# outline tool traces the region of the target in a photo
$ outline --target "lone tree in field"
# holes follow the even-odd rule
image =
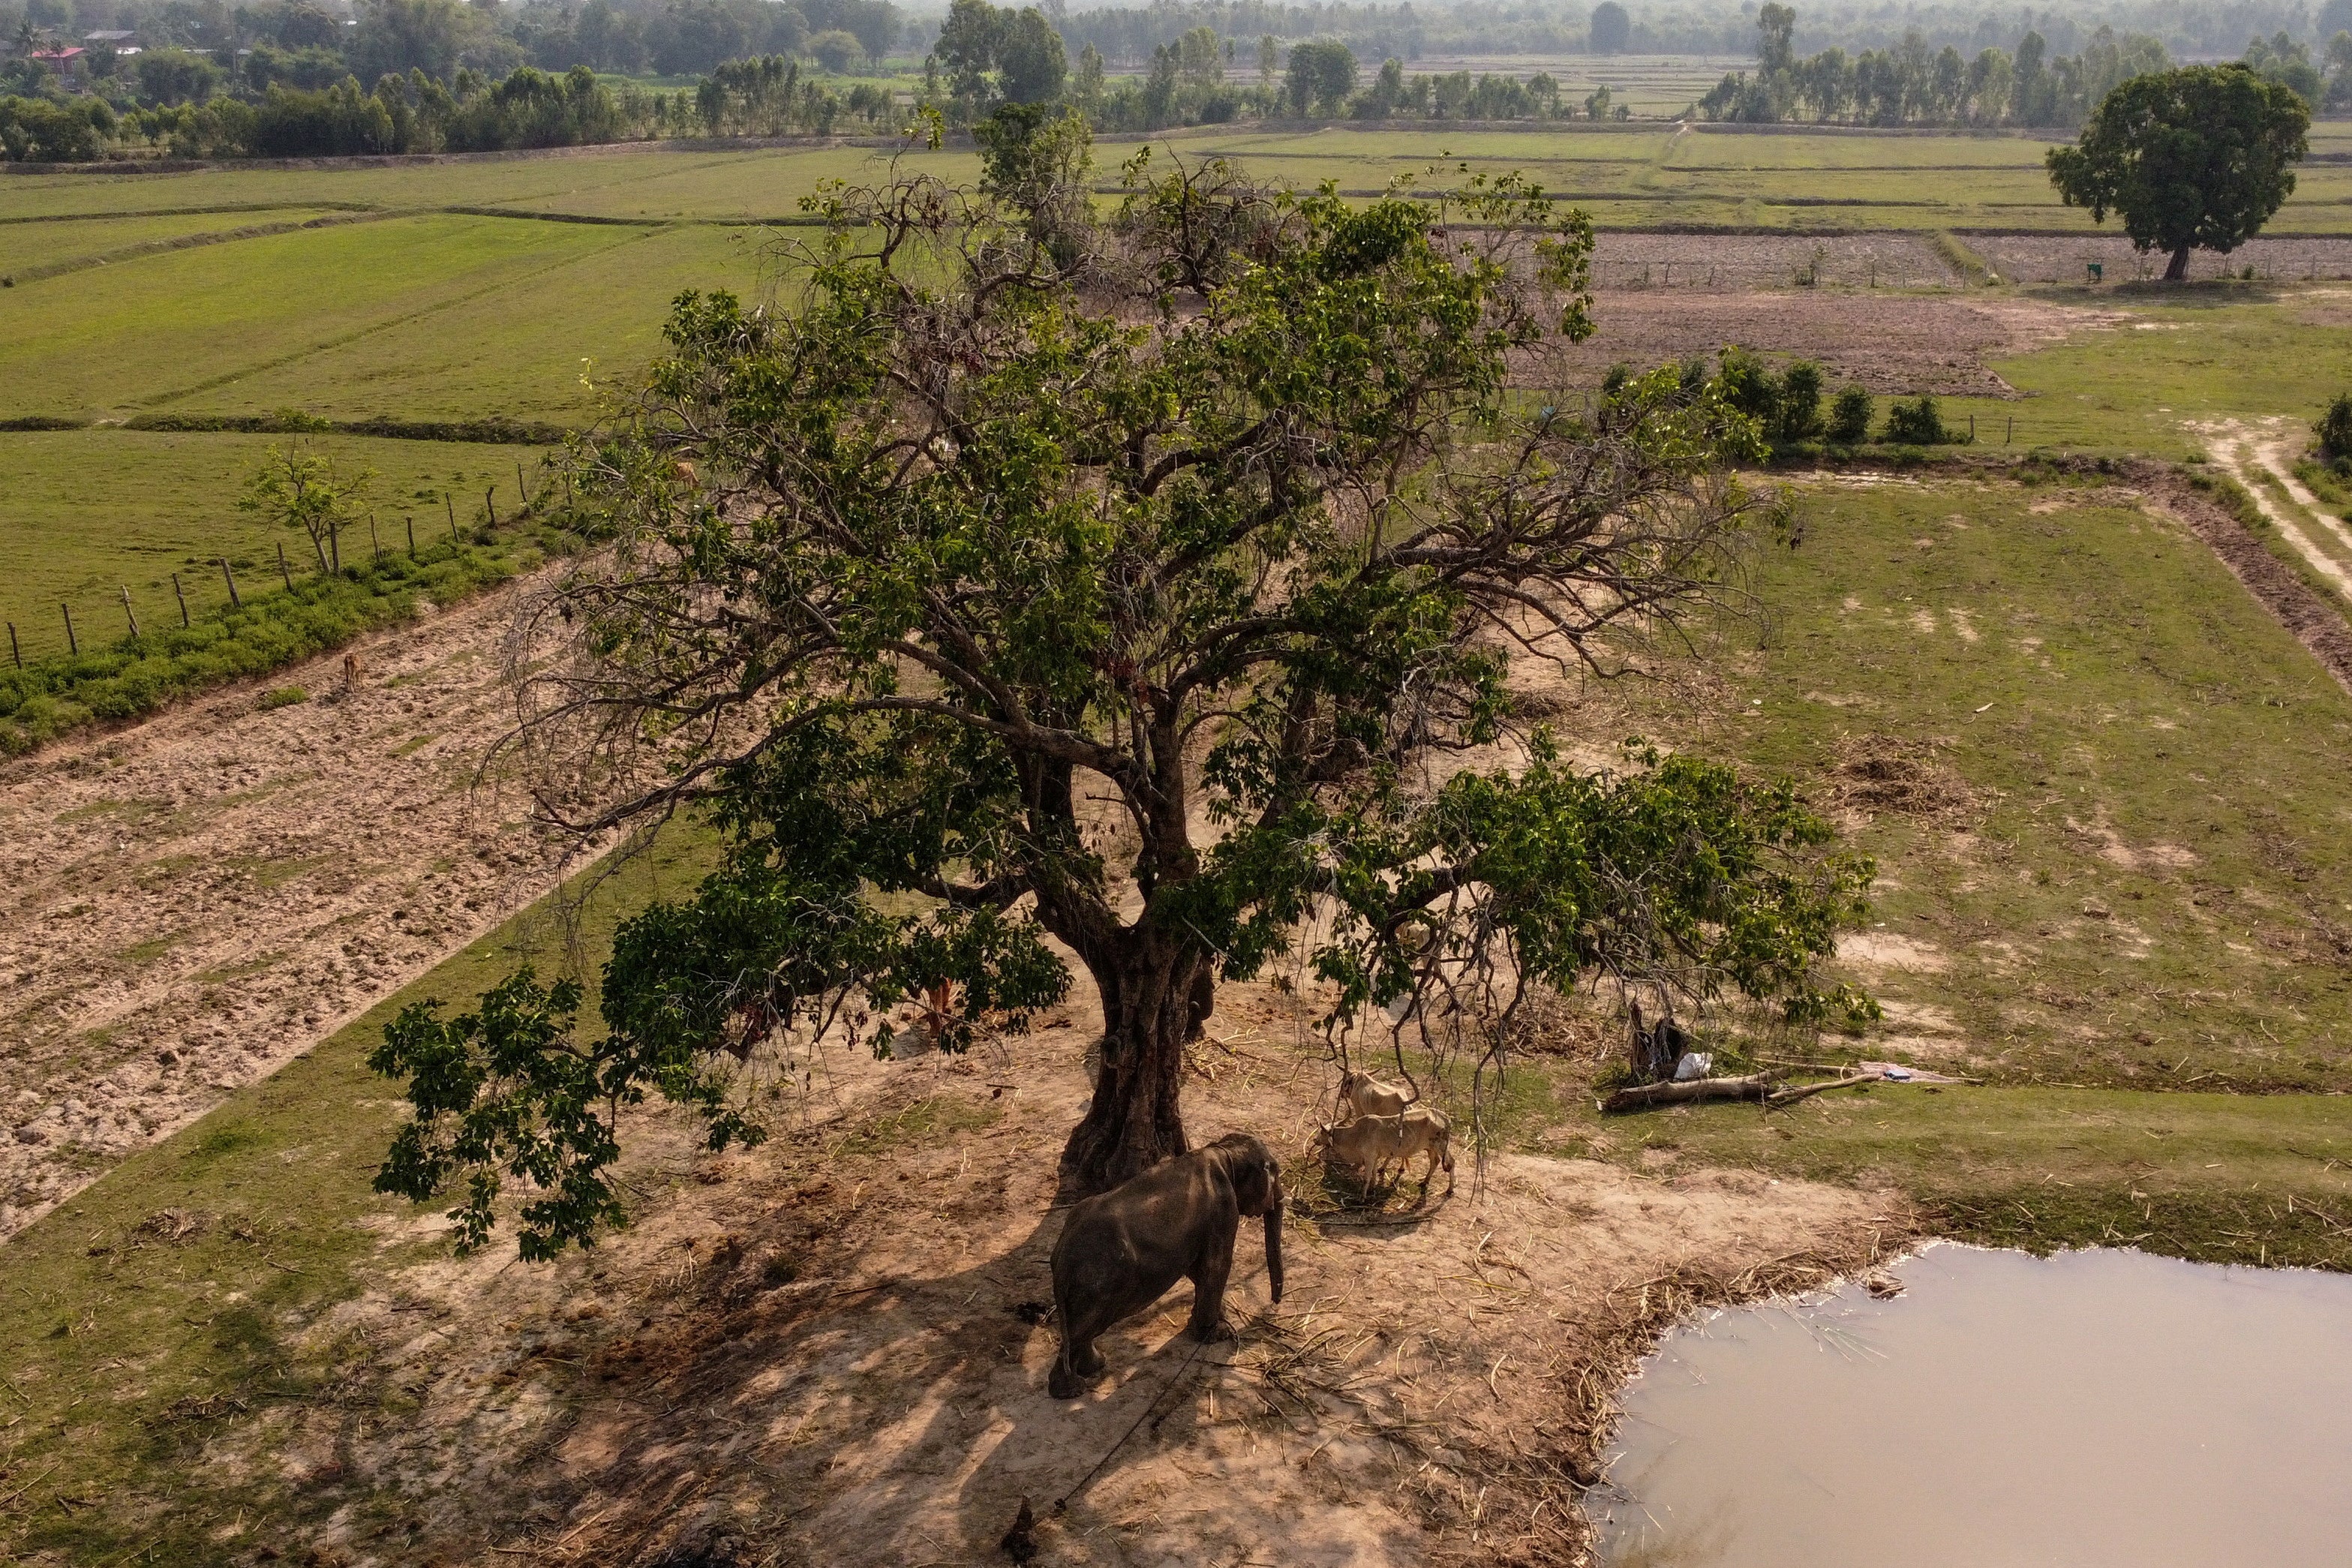
[[[2292,89],[2235,64],[2183,68],[2136,77],[2113,89],[2101,102],[2073,148],[2053,148],[2045,157],[2053,182],[2067,205],[2089,207],[2102,224],[2111,208],[2119,214],[2136,249],[2170,252],[2165,280],[2184,280],[2191,250],[2201,247],[2227,254],[2256,234],[2295,187],[2290,165],[2305,156],[2310,110]]]
[[[725,833],[725,863],[688,901],[655,907],[623,928],[603,988],[604,1040],[573,1039],[577,989],[516,975],[463,1018],[414,1007],[388,1030],[378,1068],[410,1075],[417,1110],[379,1184],[419,1198],[471,1175],[466,1239],[485,1236],[501,1169],[542,1190],[523,1214],[525,1254],[541,1256],[612,1219],[613,1110],[653,1089],[702,1108],[715,1145],[756,1132],[715,1068],[785,1028],[880,1043],[890,1010],[950,985],[951,1048],[1064,997],[1070,952],[1099,987],[1104,1020],[1092,1102],[1064,1154],[1074,1181],[1099,1186],[1183,1150],[1184,1045],[1222,980],[1311,973],[1340,1024],[1377,1008],[1401,1018],[1481,985],[1609,975],[1700,996],[1736,988],[1806,1020],[1867,1005],[1811,977],[1868,878],[1792,795],[1693,758],[1632,753],[1623,772],[1581,773],[1510,723],[1514,664],[1605,670],[1630,639],[1668,632],[1721,583],[1755,509],[1724,468],[1759,437],[1716,385],[1662,370],[1591,400],[1568,391],[1559,351],[1587,333],[1589,228],[1512,177],[1427,203],[1271,193],[1216,163],[1151,178],[1135,164],[1124,209],[1099,227],[1040,174],[1067,154],[1025,159],[1000,136],[979,192],[918,179],[824,199],[831,228],[786,302],[756,310],[722,293],[679,298],[661,360],[631,413],[577,450],[574,523],[591,548],[520,627],[529,746],[551,776],[588,787],[542,803],[568,826],[593,832],[698,804]]]

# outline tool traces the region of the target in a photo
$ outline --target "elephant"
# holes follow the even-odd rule
[[[1278,1162],[1259,1138],[1234,1132],[1202,1148],[1164,1161],[1127,1182],[1075,1205],[1050,1257],[1062,1343],[1047,1384],[1058,1399],[1076,1398],[1106,1365],[1094,1342],[1108,1327],[1150,1306],[1183,1277],[1194,1283],[1195,1298],[1186,1331],[1202,1342],[1232,1337],[1223,1317],[1223,1299],[1242,1217],[1263,1216],[1272,1299],[1282,1300],[1281,1213],[1284,1202]]]

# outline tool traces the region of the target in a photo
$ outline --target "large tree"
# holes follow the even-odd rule
[[[2110,208],[2119,214],[2136,249],[2169,252],[2166,280],[2185,279],[2190,253],[2200,247],[2226,254],[2253,236],[2295,188],[2291,166],[2306,152],[2309,109],[2293,89],[2236,64],[2181,68],[2138,76],[2114,89],[2100,103],[2073,148],[2053,148],[2045,156],[2051,177],[2066,205],[2087,206],[2103,224]]]
[[[1029,115],[1056,151],[1024,160],[998,137],[980,192],[917,178],[823,200],[831,230],[782,303],[755,310],[723,293],[681,296],[661,359],[628,415],[579,447],[570,479],[584,553],[529,613],[516,644],[547,815],[584,834],[699,804],[725,833],[725,863],[689,901],[656,907],[624,928],[603,986],[604,1041],[573,1038],[577,991],[519,975],[461,1018],[415,1007],[391,1028],[378,1067],[411,1076],[417,1110],[382,1184],[419,1197],[470,1173],[469,1237],[484,1234],[501,1167],[539,1184],[525,1242],[541,1252],[611,1216],[612,1108],[653,1089],[701,1105],[719,1142],[749,1131],[710,1065],[787,1030],[885,1036],[891,1013],[946,986],[950,1047],[1061,998],[1073,954],[1102,998],[1093,1100],[1064,1157],[1081,1185],[1119,1180],[1187,1146],[1179,1101],[1186,1040],[1223,982],[1311,971],[1334,1022],[1440,1016],[1452,1002],[1602,974],[1704,996],[1735,987],[1804,1020],[1859,1004],[1812,978],[1868,877],[1792,794],[1698,759],[1632,752],[1618,769],[1583,772],[1514,723],[1514,663],[1571,678],[1671,629],[1724,583],[1758,514],[1725,465],[1758,443],[1718,384],[1668,370],[1572,392],[1561,350],[1588,332],[1590,228],[1512,177],[1431,201],[1348,202],[1255,188],[1223,164],[1147,177],[1105,228],[1056,189],[1086,176],[1067,123]]]

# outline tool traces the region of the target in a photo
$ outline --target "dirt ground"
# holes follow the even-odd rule
[[[2021,395],[1986,363],[2087,331],[2111,329],[2128,319],[2128,314],[2018,299],[1860,292],[1839,289],[1727,294],[1658,290],[1609,293],[1596,308],[1597,333],[1573,352],[1572,365],[1595,377],[1619,361],[1643,367],[1717,351],[1729,342],[1770,355],[1808,357],[1823,364],[1832,388],[1855,380],[1879,395]]]
[[[672,1142],[639,1184],[667,1184],[615,1244],[551,1267],[516,1265],[505,1246],[477,1260],[413,1262],[310,1331],[347,1372],[343,1400],[276,1409],[215,1439],[204,1462],[243,1475],[282,1473],[325,1521],[285,1556],[333,1563],[909,1564],[990,1563],[1026,1498],[1045,1563],[1288,1565],[1590,1561],[1578,1493],[1592,1479],[1611,1393],[1657,1330],[1697,1302],[1810,1285],[1881,1259],[1914,1233],[1895,1198],[1731,1173],[1498,1155],[1479,1189],[1470,1160],[1420,1203],[1411,1183],[1383,1210],[1326,1181],[1303,1152],[1337,1071],[1302,1036],[1295,1002],[1266,988],[1227,986],[1186,1094],[1192,1139],[1247,1129],[1276,1145],[1292,1194],[1285,1302],[1270,1306],[1258,1226],[1246,1225],[1227,1305],[1239,1340],[1198,1350],[1181,1335],[1189,1286],[1104,1338],[1110,1371],[1097,1392],[1064,1404],[1043,1386],[1056,1344],[1045,1259],[1058,1227],[1055,1159],[1086,1097],[1083,1055],[1097,1016],[1087,994],[1030,1036],[954,1058],[884,1062],[800,1055],[770,1066],[774,1116],[795,1126],[759,1150],[710,1159]]]
[[[1597,236],[1593,261],[1593,285],[1611,293],[1628,290],[1698,292],[1786,289],[1798,285],[1853,288],[1958,288],[1964,280],[1925,238],[1911,234],[1876,233],[1830,236],[1683,234],[1604,232]]]
[[[2087,263],[2101,263],[2106,284],[2160,278],[2170,258],[2165,252],[2136,252],[2126,237],[2113,232],[2075,236],[1961,236],[2002,279],[2021,283],[2084,283],[2087,278]],[[2270,236],[2255,237],[2227,255],[2202,250],[2192,253],[2189,273],[2196,279],[2239,276],[2250,265],[2258,279],[2287,281],[2352,278],[2352,237]]]
[[[362,677],[345,692],[341,653],[205,699],[118,733],[62,745],[0,770],[0,885],[9,892],[0,956],[0,1238],[30,1222],[130,1152],[205,1112],[226,1089],[264,1075],[551,888],[562,855],[522,824],[523,804],[476,781],[478,763],[509,716],[498,669],[512,589],[359,644]],[[264,710],[264,689],[304,688],[310,700]]]

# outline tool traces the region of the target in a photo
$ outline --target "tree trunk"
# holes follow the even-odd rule
[[[2184,242],[2177,247],[2172,255],[2164,278],[2164,281],[2183,281],[2187,279],[2189,262],[2192,247],[2189,243]]]
[[[1092,1193],[1115,1185],[1188,1149],[1179,1108],[1186,1040],[1192,1031],[1200,979],[1208,973],[1213,959],[1146,927],[1125,932],[1114,950],[1088,963],[1102,994],[1105,1023],[1092,1103],[1068,1140],[1062,1160],[1065,1173],[1079,1188]]]

